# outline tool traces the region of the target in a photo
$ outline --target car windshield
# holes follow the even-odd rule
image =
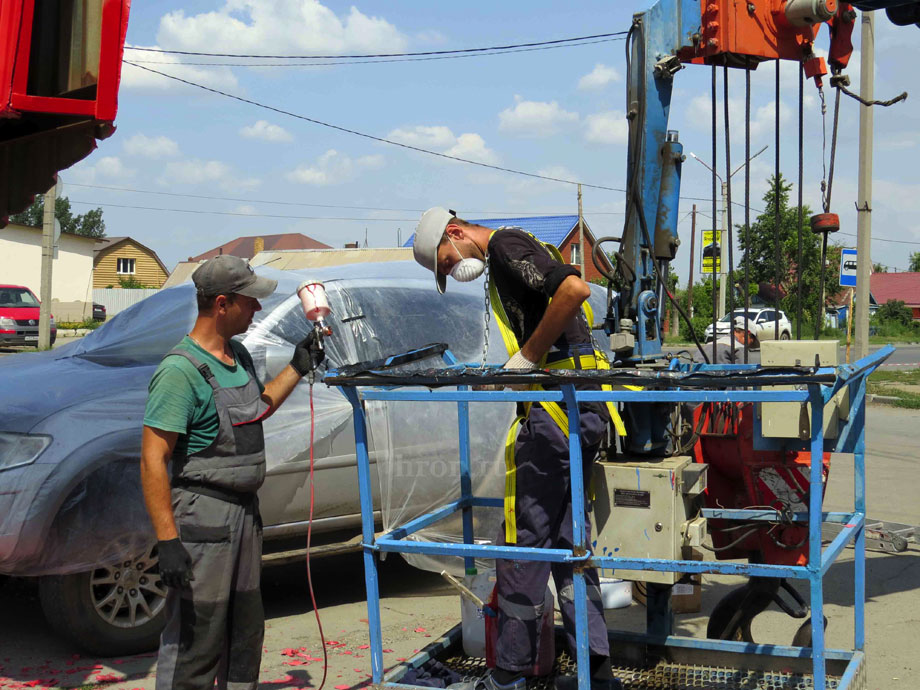
[[[39,306],[39,301],[28,288],[15,287],[0,288],[0,307],[35,307]]]
[[[727,314],[718,320],[721,322],[726,323],[730,321],[737,316],[745,316],[745,310],[739,309]],[[747,319],[753,319],[756,315],[756,311],[751,310],[747,312]]]

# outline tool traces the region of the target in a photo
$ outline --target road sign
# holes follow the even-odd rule
[[[703,230],[702,235],[703,239],[701,271],[703,275],[715,273],[721,273],[721,255],[720,246],[718,240],[719,230]]]
[[[841,253],[840,270],[840,279],[839,284],[843,287],[856,287],[857,283],[857,270],[858,262],[856,249],[850,249],[844,248]]]

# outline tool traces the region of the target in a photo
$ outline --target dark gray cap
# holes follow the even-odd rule
[[[226,253],[210,259],[196,269],[192,276],[195,285],[200,294],[210,297],[222,294],[238,294],[258,299],[262,299],[271,295],[276,289],[277,281],[256,275],[248,262],[241,258]]]

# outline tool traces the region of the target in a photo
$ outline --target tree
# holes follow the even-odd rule
[[[911,272],[920,272],[920,252],[911,252],[909,259],[909,266],[908,270]]]
[[[91,210],[84,214],[73,215],[68,197],[58,197],[55,201],[55,215],[61,225],[61,232],[96,238],[105,237],[105,225],[102,215],[102,209],[98,208]],[[10,217],[10,222],[35,227],[42,227],[44,210],[44,195],[37,195],[33,204],[24,211]]]
[[[883,265],[879,263],[874,263],[872,269],[872,273],[887,273],[887,266]]]
[[[904,326],[911,326],[912,318],[912,312],[910,308],[906,306],[904,301],[899,300],[888,300],[885,304],[881,305],[874,315],[874,319],[879,322],[894,322]]]
[[[747,266],[752,284],[763,283],[774,284],[776,280],[775,211],[778,204],[780,219],[779,235],[780,253],[780,287],[784,296],[781,300],[781,307],[791,316],[795,316],[798,291],[798,275],[797,266],[799,233],[802,238],[802,262],[801,271],[803,320],[813,323],[817,316],[821,274],[821,237],[811,231],[809,220],[812,212],[808,206],[802,207],[802,226],[798,227],[798,208],[789,205],[789,193],[792,187],[780,174],[778,181],[774,176],[769,179],[769,188],[763,199],[766,205],[765,211],[751,224],[749,234],[742,224],[737,231],[742,251],[741,272]],[[834,277],[839,273],[840,246],[832,244],[828,246],[825,280],[825,298],[833,298],[840,290]]]

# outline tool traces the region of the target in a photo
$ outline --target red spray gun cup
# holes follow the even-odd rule
[[[307,319],[314,323],[314,327],[318,329],[323,336],[331,335],[332,331],[330,327],[326,325],[324,320],[331,312],[323,283],[318,281],[305,281],[298,287],[296,292],[301,301],[304,314]]]

